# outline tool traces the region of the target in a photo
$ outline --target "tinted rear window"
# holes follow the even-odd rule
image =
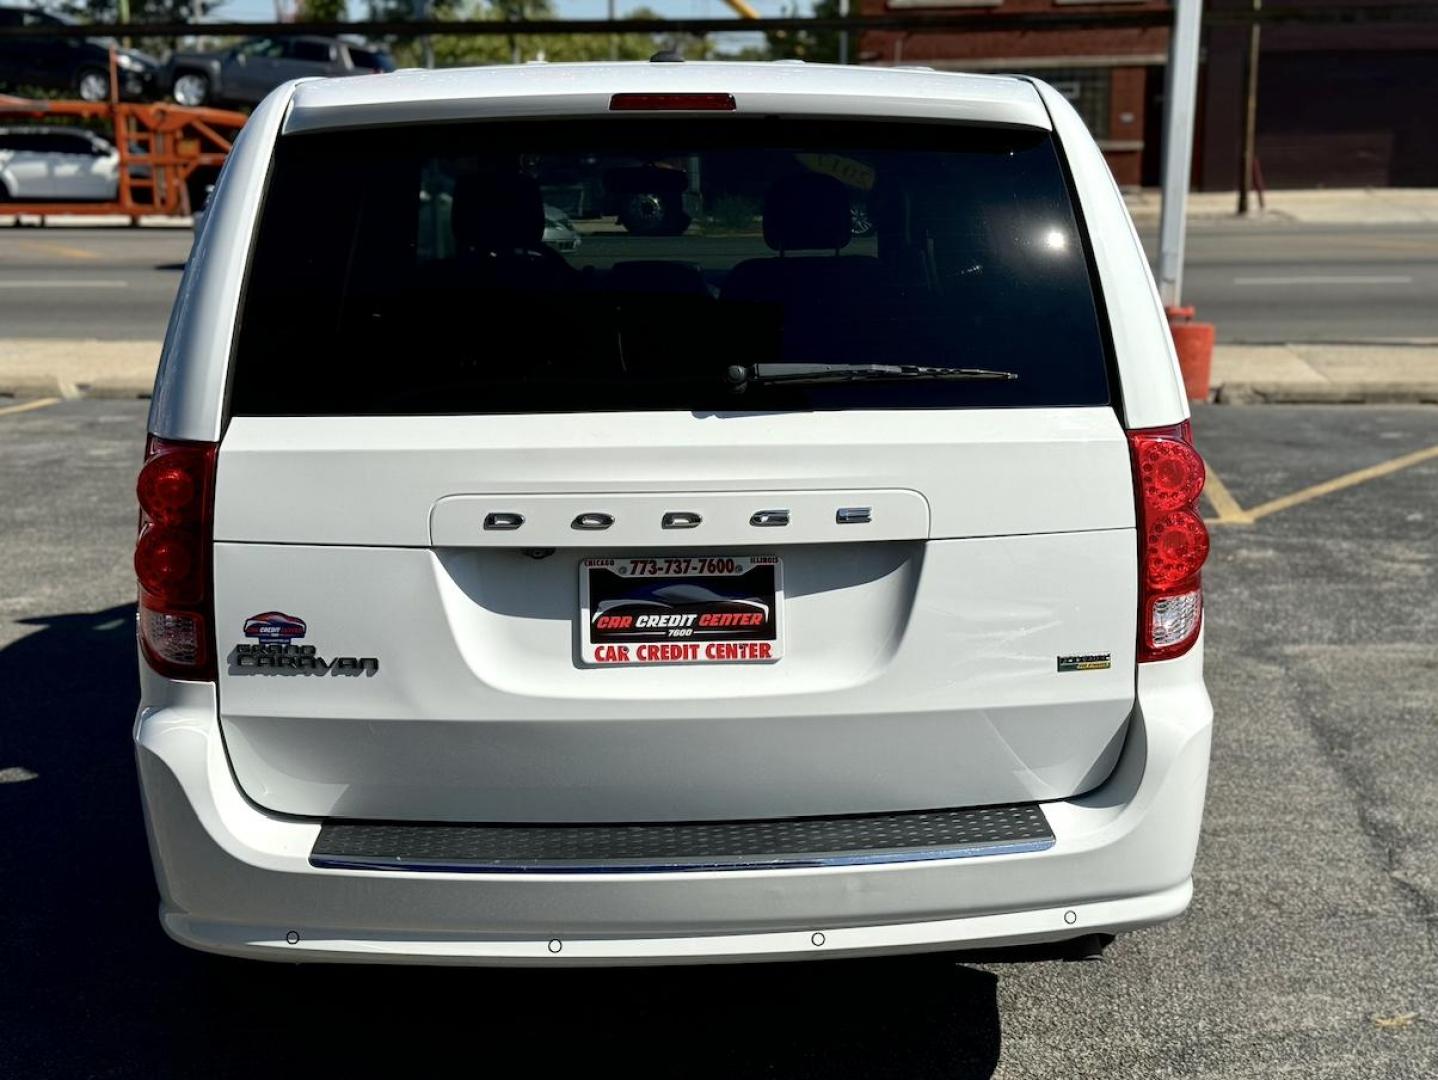
[[[1103,344],[1086,257],[1059,160],[1047,133],[894,123],[802,122],[726,117],[701,120],[608,119],[582,122],[453,124],[285,136],[278,142],[242,312],[231,404],[236,414],[384,414],[1043,406],[1104,404],[1109,400]],[[1000,369],[1020,376],[1005,382],[916,381],[733,386],[732,366],[758,363],[885,364]]]

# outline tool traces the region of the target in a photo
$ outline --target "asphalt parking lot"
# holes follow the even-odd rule
[[[833,1077],[1204,1077],[1427,1078],[1438,1074],[1438,510],[1438,424],[1438,408],[1207,407],[1194,418],[1200,445],[1230,498],[1212,514],[1253,524],[1216,523],[1208,583],[1208,678],[1218,715],[1209,799],[1192,911],[1178,922],[1119,939],[1100,962],[1076,963],[1032,953],[997,962],[950,956],[698,969],[529,972],[272,966],[198,956],[166,941],[158,926],[129,747],[135,690],[130,552],[136,518],[131,489],[144,435],[145,403],[76,399],[22,411],[0,399],[0,568],[0,822],[0,1077],[114,1077],[337,1075],[473,1073],[620,1070],[629,1075]],[[1326,483],[1362,468],[1370,473],[1346,487]]]

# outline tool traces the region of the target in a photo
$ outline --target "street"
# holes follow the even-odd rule
[[[1190,228],[1184,296],[1204,320],[1216,324],[1220,343],[1438,339],[1434,300],[1438,293],[1438,225],[1307,225],[1291,222],[1198,220]],[[0,228],[0,320],[8,337],[119,340],[160,340],[192,238],[189,229]],[[1156,229],[1141,231],[1151,253]]]
[[[1197,441],[1238,512],[1266,508],[1251,525],[1215,523],[1208,571],[1207,676],[1217,715],[1209,798],[1191,911],[1177,922],[1119,939],[1100,962],[1064,962],[1044,953],[613,971],[509,971],[274,966],[195,955],[164,939],[158,924],[129,743],[136,695],[133,602],[134,475],[143,443],[146,403],[88,399],[25,408],[0,402],[0,475],[7,525],[0,535],[0,686],[0,812],[10,827],[0,851],[0,1075],[22,1077],[286,1076],[313,1073],[368,1075],[391,1061],[406,1075],[501,1069],[513,1058],[529,1073],[616,1067],[641,1075],[943,1077],[1427,1078],[1438,1074],[1438,805],[1430,797],[1438,760],[1438,554],[1433,545],[1438,456],[1438,409],[1199,407]],[[142,282],[103,294],[148,304],[132,324],[158,336],[175,273],[187,235],[144,231],[94,235],[22,230],[0,236],[8,282],[45,273]],[[104,320],[65,303],[67,294],[0,288],[10,333],[98,333]],[[1344,273],[1407,273],[1432,285],[1438,255],[1399,251],[1403,234],[1354,234]],[[1291,252],[1279,261],[1256,239],[1222,264],[1211,245],[1193,273],[1196,301],[1205,275],[1330,271]],[[28,248],[17,270],[17,241],[82,250],[104,244],[133,245],[121,271],[84,270],[82,258]],[[1311,292],[1272,287],[1274,321],[1323,308]],[[1371,466],[1368,480],[1315,487]],[[101,309],[121,328],[121,303]],[[1349,335],[1387,326],[1377,317]]]
[[[6,228],[0,231],[0,321],[8,338],[62,338],[112,340],[158,340],[162,338],[193,235],[188,228]]]
[[[1438,226],[1331,226],[1208,221],[1190,227],[1182,302],[1195,307],[1201,319],[1216,324],[1218,340],[1223,343],[1395,341],[1438,338],[1438,318],[1434,311],[1438,288]],[[1141,232],[1152,262],[1157,230]]]

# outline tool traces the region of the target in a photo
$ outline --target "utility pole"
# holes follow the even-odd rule
[[[1250,28],[1249,48],[1245,76],[1245,106],[1237,214],[1243,215],[1249,212],[1249,193],[1255,178],[1256,144],[1256,130],[1261,27],[1258,17],[1262,10],[1262,0],[1252,0],[1253,21]]]
[[[1202,7],[1202,0],[1175,0],[1175,17],[1171,34],[1166,79],[1166,102],[1163,132],[1163,159],[1159,246],[1158,287],[1164,307],[1176,307],[1180,303],[1185,239],[1187,200],[1192,163]]]
[[[509,0],[508,7],[506,14],[509,19],[521,22],[525,17],[525,0]],[[509,34],[509,41],[511,52],[510,62],[513,66],[522,63],[522,51],[516,34]]]
[[[842,65],[849,65],[849,55],[850,37],[848,29],[841,29],[838,36],[838,63]],[[850,14],[850,0],[838,0],[838,12],[841,18],[847,19]]]
[[[419,37],[422,59],[422,66],[427,69],[435,68],[435,55],[431,35],[423,34]],[[412,10],[415,18],[420,21],[427,22],[433,20],[433,7],[432,0],[413,0]]]

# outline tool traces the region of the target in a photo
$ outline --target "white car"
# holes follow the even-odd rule
[[[1167,324],[1127,211],[1096,144],[1062,94],[1031,78],[787,64],[639,63],[491,68],[285,84],[258,106],[229,156],[180,288],[152,400],[137,549],[142,698],[133,734],[166,931],[199,949],[271,960],[559,965],[756,960],[1104,939],[1178,916],[1190,902],[1213,716],[1203,679],[1201,572],[1209,542],[1197,505],[1204,478]],[[577,252],[546,245],[541,176],[618,196],[683,188],[694,218],[681,236],[643,236],[597,227]],[[441,190],[452,199],[439,243],[431,206]]]
[[[542,238],[544,244],[557,251],[564,253],[576,251],[581,244],[581,238],[567,214],[555,207],[544,205],[545,226]]]
[[[44,201],[106,201],[115,199],[118,190],[119,156],[116,147],[102,137],[80,128],[30,126],[0,128],[0,199]]]

